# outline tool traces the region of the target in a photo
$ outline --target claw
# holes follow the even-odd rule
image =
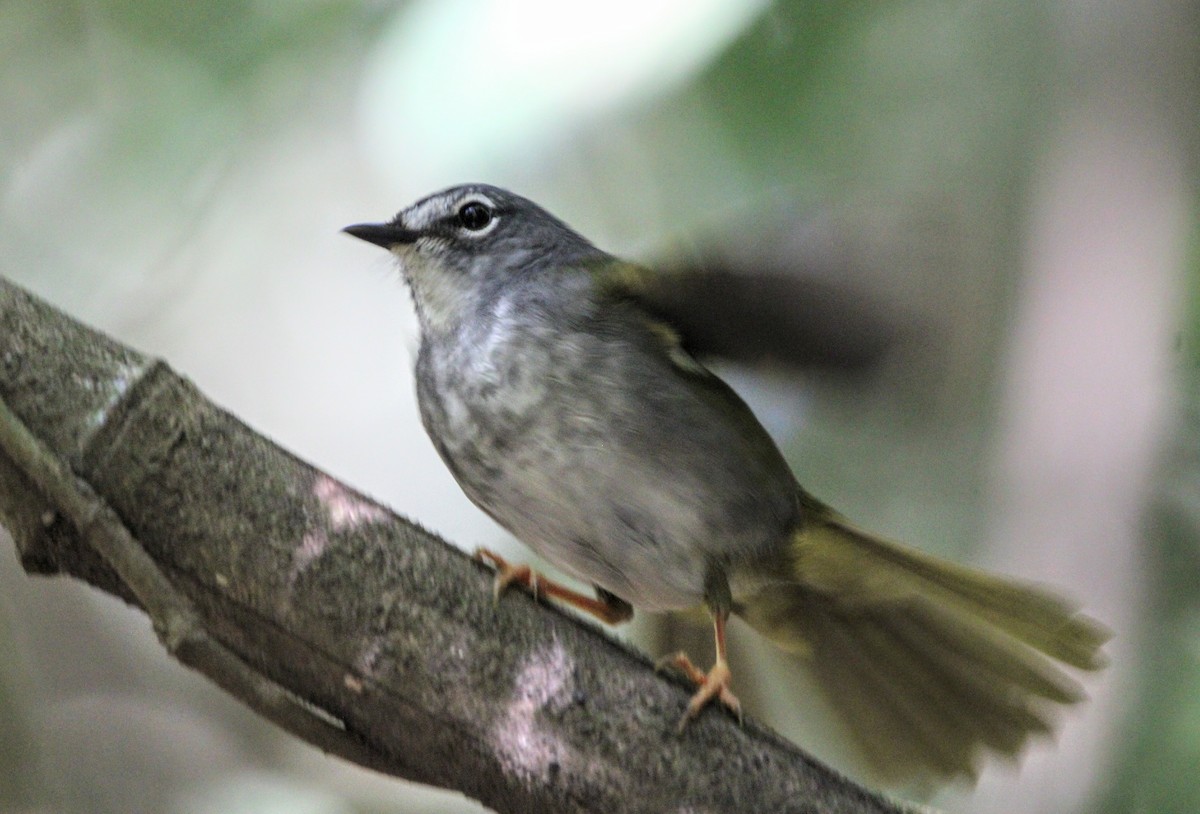
[[[713,666],[690,700],[687,708],[678,725],[678,731],[682,733],[689,721],[696,717],[702,709],[715,699],[735,714],[740,725],[744,721],[739,701],[730,689],[731,673],[727,663],[720,659]]]
[[[690,681],[697,685],[703,684],[707,677],[705,673],[695,666],[685,652],[681,650],[664,656],[655,663],[655,672],[663,672],[670,668],[683,672]]]
[[[730,689],[731,679],[731,672],[727,662],[723,658],[719,658],[707,674],[697,667],[683,651],[661,658],[656,665],[656,670],[672,667],[684,673],[686,677],[699,687],[689,701],[687,708],[678,725],[678,731],[683,732],[689,722],[697,716],[704,707],[715,700],[722,704],[736,715],[740,724],[744,722],[740,702]]]
[[[508,587],[514,583],[528,587],[536,598],[539,594],[539,577],[528,564],[512,564],[491,550],[484,548],[478,548],[474,553],[474,558],[479,561],[491,563],[496,568],[496,573],[493,583],[493,593],[494,601],[498,603],[501,596]]]

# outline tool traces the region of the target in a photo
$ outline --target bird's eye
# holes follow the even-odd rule
[[[457,215],[459,223],[462,227],[470,231],[479,231],[484,229],[492,222],[494,215],[491,209],[483,203],[473,201],[465,204],[459,209]]]

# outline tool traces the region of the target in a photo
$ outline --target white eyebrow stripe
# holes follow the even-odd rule
[[[457,209],[466,203],[475,202],[483,204],[490,209],[495,210],[496,206],[495,202],[485,194],[477,192],[472,192],[464,195],[456,201],[454,208]]]
[[[440,197],[420,203],[405,214],[405,225],[411,229],[422,229],[427,227],[445,214],[448,208],[444,199]]]
[[[446,217],[466,203],[478,202],[495,211],[496,203],[483,192],[472,191],[464,194],[454,195],[439,195],[415,205],[404,213],[404,224],[407,228],[419,230],[429,227],[433,223]]]

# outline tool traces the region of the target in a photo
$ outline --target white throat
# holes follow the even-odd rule
[[[402,273],[409,287],[423,330],[441,333],[455,330],[474,309],[476,296],[467,273],[447,273],[437,262],[439,246],[428,245],[437,238],[421,238],[415,246],[397,246],[394,252],[400,261]]]

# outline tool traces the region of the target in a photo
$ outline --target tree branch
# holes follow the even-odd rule
[[[27,572],[71,574],[145,609],[167,650],[278,724],[324,750],[378,771],[463,792],[502,812],[657,811],[899,812],[907,810],[849,782],[752,721],[743,726],[716,711],[704,714],[681,736],[674,729],[689,690],[655,673],[649,661],[601,632],[515,591],[493,605],[489,572],[449,545],[276,447],[212,404],[173,371],[81,325],[0,279],[0,520],[12,532]]]

